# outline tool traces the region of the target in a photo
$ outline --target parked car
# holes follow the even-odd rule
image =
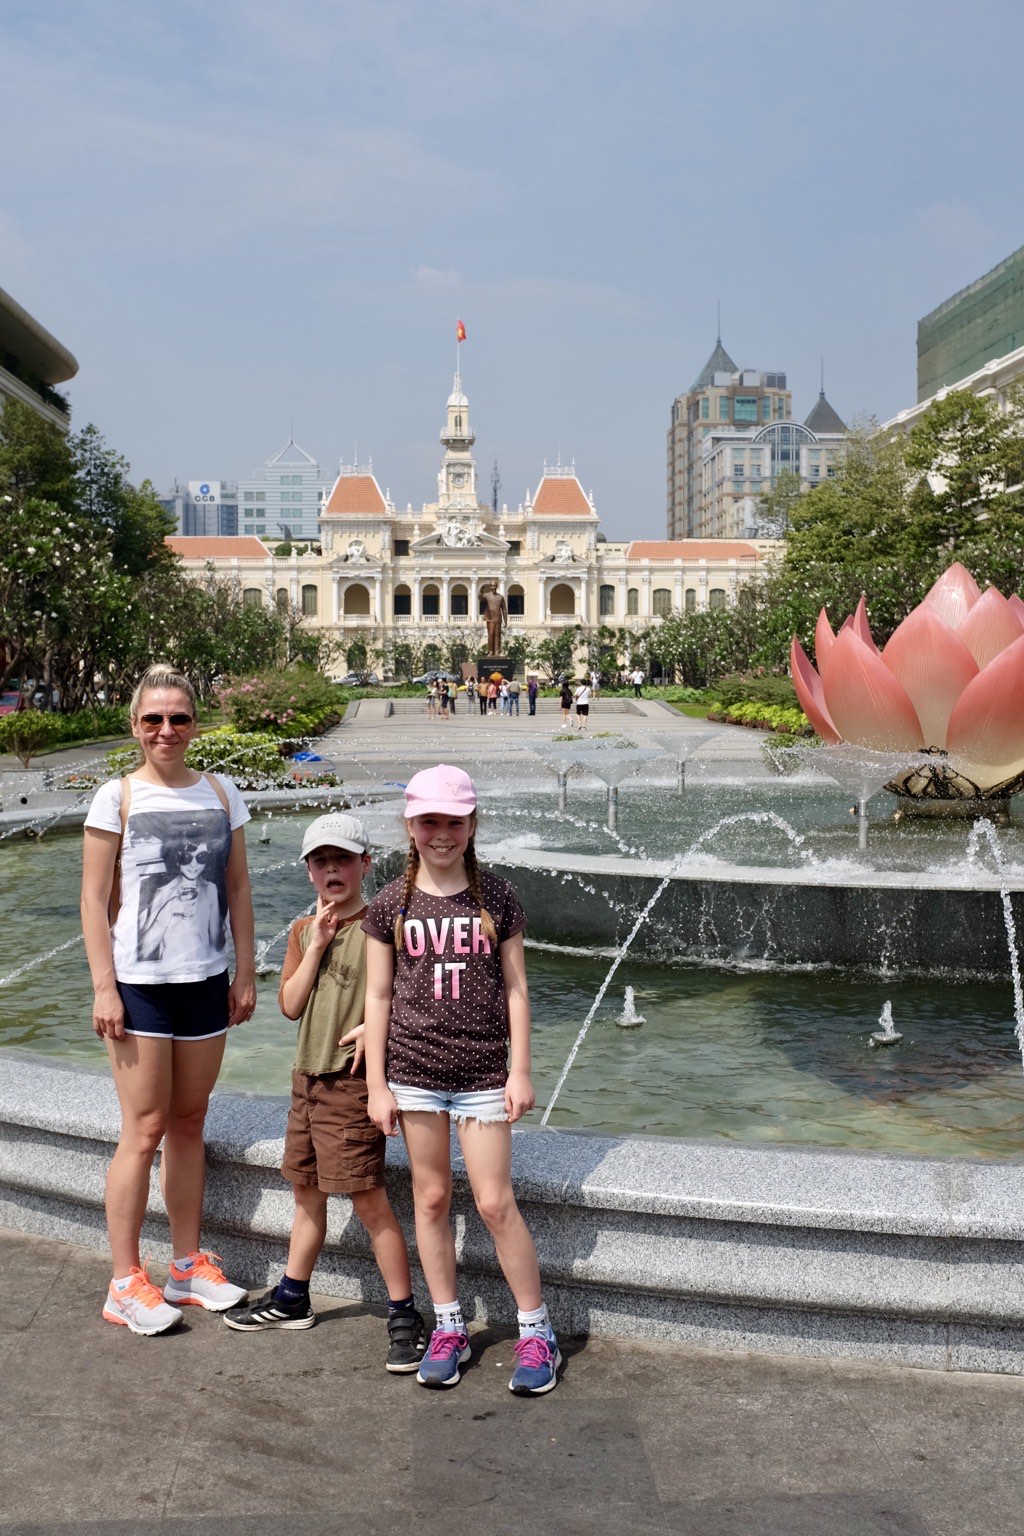
[[[429,686],[432,682],[444,680],[459,684],[463,681],[462,677],[454,673],[432,670],[411,679],[413,685]]]
[[[351,671],[343,677],[335,680],[337,686],[354,687],[361,687],[380,686],[380,677],[374,672],[364,672]]]
[[[17,690],[4,690],[0,695],[0,716],[17,711],[21,702],[21,693]]]

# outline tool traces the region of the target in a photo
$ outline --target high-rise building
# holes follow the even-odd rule
[[[929,400],[941,388],[953,386],[984,369],[986,365],[1024,347],[1024,247],[1020,248],[983,276],[954,294],[917,322],[917,402]]]
[[[318,519],[321,496],[324,489],[320,467],[316,460],[290,438],[287,444],[248,478],[240,477],[237,483],[237,498],[239,513],[237,533],[261,536],[271,542],[315,542],[318,537]]]
[[[713,432],[746,431],[791,419],[791,398],[785,374],[738,368],[717,337],[714,350],[690,389],[674,401],[668,437],[668,510],[667,529],[669,539],[720,537],[734,537],[736,530],[722,526],[712,530],[713,512],[706,504],[703,469],[703,448]]]

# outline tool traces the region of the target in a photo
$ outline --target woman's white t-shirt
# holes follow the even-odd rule
[[[135,984],[197,982],[225,971],[228,961],[228,919],[226,873],[233,831],[251,819],[236,785],[226,775],[216,775],[228,799],[230,817],[205,776],[191,787],[175,788],[132,779],[129,813],[121,851],[120,880],[121,906],[111,931],[115,977],[120,981]],[[121,779],[106,782],[96,793],[84,825],[121,835]]]

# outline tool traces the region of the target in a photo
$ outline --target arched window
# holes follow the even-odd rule
[[[521,586],[515,585],[509,588],[507,595],[507,605],[509,616],[523,617],[525,613],[525,595],[524,590]]]
[[[352,671],[365,671],[367,662],[367,653],[365,643],[356,640],[348,649],[346,655],[347,667]]]
[[[468,589],[460,584],[451,588],[451,618],[468,617],[469,611],[469,598]]]
[[[726,608],[726,593],[724,589],[716,588],[710,590],[709,597],[709,605],[712,610],[721,610]]]
[[[402,585],[396,588],[393,595],[393,613],[395,618],[411,617],[412,611],[412,596],[410,587]]]
[[[245,588],[242,595],[243,606],[247,608],[259,608],[263,606],[264,597],[262,591],[257,588]]]
[[[550,590],[549,605],[549,611],[552,616],[570,616],[576,613],[575,596],[573,588],[566,583],[558,583]]]
[[[344,595],[344,602],[343,609],[345,616],[369,617],[370,611],[370,595],[368,589],[360,584],[354,584],[346,588]]]
[[[599,615],[603,617],[613,616],[615,607],[615,590],[613,585],[601,585],[599,591]]]
[[[687,614],[695,613],[697,608],[697,591],[691,587],[685,590],[684,605],[684,609]]]
[[[282,587],[277,589],[275,596],[276,607],[280,613],[287,613],[289,606],[289,599],[287,589]]]
[[[639,593],[638,588],[632,587],[627,590],[627,616],[637,616],[639,612]]]
[[[438,618],[440,614],[440,590],[435,584],[423,587],[422,598],[422,618]]]
[[[672,611],[672,595],[669,589],[660,588],[654,590],[652,601],[653,614],[664,617],[670,615]]]
[[[318,588],[310,583],[302,586],[301,599],[301,609],[304,617],[315,617],[318,613]]]

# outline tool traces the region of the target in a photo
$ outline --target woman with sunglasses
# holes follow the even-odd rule
[[[160,664],[146,671],[130,701],[130,723],[144,760],[135,771],[100,787],[86,817],[82,893],[83,933],[94,988],[93,1029],[106,1044],[122,1114],[121,1133],[106,1181],[106,1209],[114,1272],[102,1316],[139,1334],[161,1333],[181,1321],[181,1304],[222,1312],[246,1299],[245,1289],[230,1283],[199,1243],[206,1167],[203,1129],[210,1095],[220,1070],[227,1029],[251,1018],[255,1005],[253,914],[243,829],[250,816],[234,783],[223,775],[200,774],[186,765],[185,754],[197,731],[197,698],[187,677]],[[139,1249],[153,1160],[162,1140],[161,1183],[170,1225],[173,1258],[163,1295],[149,1279]],[[228,980],[228,929],[234,946],[234,977]]]

